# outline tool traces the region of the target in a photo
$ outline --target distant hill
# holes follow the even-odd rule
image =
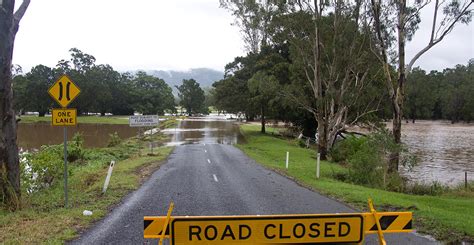
[[[212,84],[216,81],[223,79],[224,75],[223,72],[207,68],[197,68],[184,71],[175,71],[171,70],[167,71],[163,70],[146,70],[147,74],[163,79],[169,86],[173,88],[173,91],[176,96],[178,90],[174,87],[181,85],[183,79],[194,79],[200,84],[201,88],[207,88],[212,87]]]

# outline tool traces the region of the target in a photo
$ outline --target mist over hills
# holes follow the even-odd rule
[[[178,90],[174,87],[181,85],[183,79],[192,79],[196,80],[200,84],[201,88],[210,88],[214,82],[220,80],[224,78],[224,74],[223,72],[207,68],[195,68],[185,71],[163,70],[146,70],[146,73],[153,76],[163,79],[169,86],[173,88],[173,92],[176,96]]]

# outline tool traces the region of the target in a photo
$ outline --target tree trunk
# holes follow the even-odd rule
[[[401,137],[402,115],[403,110],[404,90],[404,85],[406,81],[405,70],[406,72],[405,57],[405,17],[406,4],[405,0],[401,0],[398,4],[398,44],[399,59],[398,60],[398,71],[399,75],[397,87],[395,95],[392,101],[394,109],[393,116],[393,127],[392,131],[394,138],[395,143],[400,144],[401,142]],[[394,172],[398,172],[399,163],[400,159],[400,155],[399,151],[390,153],[390,161],[388,171],[389,173]]]
[[[392,133],[396,144],[400,144],[401,142],[401,136],[402,116],[402,112],[401,110],[402,104],[395,101],[394,102],[394,106],[393,119],[392,123],[393,123]],[[388,170],[389,173],[396,172],[398,171],[400,154],[399,151],[395,151],[390,154],[390,160]]]
[[[265,115],[264,106],[262,106],[261,109],[261,133],[266,133],[265,126]]]
[[[14,4],[14,0],[3,0],[0,5],[0,163],[1,161],[0,170],[0,180],[2,193],[5,198],[4,200],[11,209],[15,209],[19,208],[20,192],[20,175],[18,149],[16,141],[16,126],[15,114],[13,110],[12,85],[12,81],[11,66],[15,34],[18,28],[18,23],[15,21],[13,12]]]
[[[320,153],[320,159],[323,160],[327,160],[328,145],[327,128],[327,123],[321,115],[322,114],[318,114],[316,118],[317,118],[318,126],[317,130],[318,134],[318,153]]]

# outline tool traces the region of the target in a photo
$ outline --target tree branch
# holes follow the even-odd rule
[[[412,59],[409,63],[406,69],[408,73],[409,72],[410,72],[414,64],[418,58],[438,43],[442,41],[447,34],[449,34],[453,29],[455,25],[459,20],[466,12],[471,5],[474,1],[474,0],[471,0],[471,2],[465,6],[461,12],[459,14],[443,32],[440,37],[433,37],[434,27],[435,29],[435,23],[433,22],[432,36],[431,37],[430,41],[427,46],[418,52]],[[436,6],[435,11],[438,10]],[[434,18],[436,19],[436,12]]]
[[[15,23],[17,26],[24,15],[30,3],[30,0],[23,0],[22,4],[21,5],[18,10],[14,13],[14,17]]]
[[[435,30],[436,28],[437,14],[439,6],[439,0],[436,0],[434,12],[434,16],[432,26],[432,30],[430,39],[430,43],[434,40]]]

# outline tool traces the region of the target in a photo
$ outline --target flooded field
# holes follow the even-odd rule
[[[110,135],[116,131],[121,139],[128,138],[137,135],[138,128],[132,128],[128,125],[106,124],[79,124],[74,127],[68,127],[68,139],[70,140],[76,132],[80,132],[84,138],[84,143],[86,147],[103,147],[107,146]],[[37,123],[19,124],[18,129],[18,139],[17,139],[19,146],[24,149],[37,149],[41,147],[41,145],[60,144],[63,142],[63,127],[52,127],[49,122],[45,123]]]
[[[438,121],[418,121],[414,124],[410,123],[403,123],[402,128],[402,141],[409,147],[410,151],[417,155],[419,160],[418,164],[410,173],[406,169],[402,169],[403,174],[413,180],[420,182],[430,183],[436,181],[446,184],[453,185],[464,182],[464,173],[468,171],[468,180],[474,181],[474,124],[451,124],[450,122]]]

